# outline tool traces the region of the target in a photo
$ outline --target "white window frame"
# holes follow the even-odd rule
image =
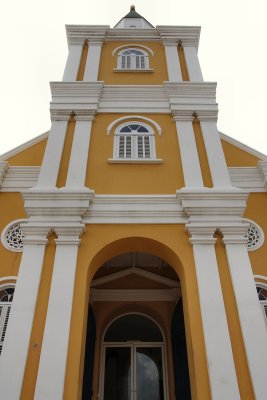
[[[113,159],[118,160],[134,160],[138,161],[152,160],[156,160],[155,138],[154,131],[149,125],[141,121],[128,121],[118,126],[115,131],[114,136],[114,140]],[[137,130],[133,130],[130,132],[120,132],[123,128],[132,125],[137,125],[142,126],[146,128],[147,132],[142,133]],[[141,148],[142,149],[143,157],[140,157],[140,138],[142,138],[143,144]],[[146,157],[146,152],[149,147],[149,156]],[[123,143],[124,143],[123,157],[122,154],[122,149]],[[148,143],[148,148],[146,147]]]
[[[129,48],[125,48],[119,52],[117,59],[117,68],[118,70],[135,71],[142,71],[149,70],[149,57],[147,52],[140,48],[130,47]],[[140,53],[142,53],[138,55],[132,54],[128,54],[126,55],[123,53],[130,52],[135,51]]]
[[[5,337],[9,318],[10,316],[12,301],[1,302],[0,300],[0,357],[2,351]],[[15,285],[12,283],[6,283],[8,284],[0,285],[0,291],[10,288],[14,288],[15,290]]]
[[[263,313],[265,318],[266,326],[267,324],[267,300],[261,300],[259,299],[260,304],[263,311]],[[259,288],[267,290],[267,285],[263,283],[256,282],[256,288]],[[258,295],[258,292],[257,293]]]

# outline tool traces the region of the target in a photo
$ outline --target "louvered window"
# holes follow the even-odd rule
[[[11,305],[13,297],[14,291],[14,287],[7,287],[3,289],[0,288],[0,356],[2,351],[5,337],[9,318],[11,309]]]
[[[152,129],[149,125],[135,121],[134,122],[126,123],[117,128],[115,132],[114,143],[114,159],[131,159],[135,160],[148,159],[155,159],[155,142],[154,133]]]
[[[265,317],[266,325],[267,323],[267,287],[258,286],[256,287],[257,291],[259,300],[261,304],[262,308]]]
[[[135,70],[149,69],[149,61],[147,53],[142,50],[132,48],[131,50],[129,48],[119,53],[118,58],[118,66],[117,64],[118,69]]]

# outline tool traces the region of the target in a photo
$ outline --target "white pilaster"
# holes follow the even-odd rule
[[[79,44],[75,45],[70,45],[69,47],[69,51],[67,60],[63,76],[63,81],[76,81],[80,63],[82,52],[83,46],[82,44]]]
[[[84,227],[80,224],[76,227],[55,228],[59,238],[56,241],[56,253],[48,307],[43,341],[34,399],[37,400],[62,400],[64,393],[64,386],[70,327],[72,308],[77,256],[79,241],[79,235]]]
[[[246,245],[246,241],[244,237],[247,230],[243,228],[243,234],[235,232],[229,228],[221,228],[224,240],[231,277],[233,287],[239,316],[242,334],[251,378],[256,400],[265,400],[267,395],[266,382],[267,339],[267,333],[264,318],[256,291],[254,278]]]
[[[226,316],[218,269],[214,244],[216,240],[211,233],[206,235],[197,233],[193,234],[190,240],[193,246],[193,250],[198,286],[200,304],[203,327],[208,369],[212,399],[217,400],[236,400],[240,399],[239,391],[233,357]]]
[[[192,46],[188,47],[184,47],[184,51],[187,69],[189,76],[190,81],[195,82],[203,82],[203,78],[199,61],[196,47]]]
[[[228,188],[232,187],[232,186],[227,166],[219,135],[217,128],[216,122],[213,118],[209,119],[204,118],[198,115],[200,121],[202,133],[207,155],[210,171],[214,187],[221,187]]]
[[[61,158],[64,145],[68,122],[68,117],[61,117],[61,119],[52,119],[52,124],[51,129],[49,133],[48,140],[39,176],[37,186],[43,188],[51,187],[55,187],[56,185]]]
[[[97,81],[98,79],[99,66],[101,53],[101,50],[103,42],[102,41],[98,41],[94,42],[95,41],[90,41],[89,43],[89,47],[87,57],[84,75],[83,81]]]
[[[1,186],[1,185],[8,170],[8,162],[6,161],[1,161],[0,164],[0,188]]]
[[[29,346],[35,309],[39,287],[43,263],[45,248],[47,242],[46,235],[46,228],[45,232],[37,228],[31,228],[25,224],[24,233],[24,247],[15,291],[3,349],[0,359],[0,386],[1,398],[11,400],[19,400],[23,381]]]
[[[183,171],[185,186],[195,188],[203,187],[203,182],[197,149],[196,145],[194,132],[192,124],[192,117],[190,116],[186,117],[175,112],[173,112],[173,117],[176,123],[177,134],[180,150],[180,154],[182,162]]]
[[[177,43],[162,42],[164,43],[165,51],[167,66],[169,81],[174,82],[179,82],[183,81],[182,76],[181,68],[178,54]]]
[[[87,162],[89,153],[90,140],[93,115],[87,115],[83,116],[75,116],[76,122],[75,129],[72,147],[70,159],[67,176],[66,187],[73,188],[79,188],[84,186],[85,182]]]

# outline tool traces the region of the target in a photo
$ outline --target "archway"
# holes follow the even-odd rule
[[[120,399],[117,391],[118,387],[114,389],[114,396],[109,398],[105,393],[112,393],[106,389],[108,384],[105,380],[106,372],[105,366],[108,361],[107,357],[114,360],[122,353],[128,352],[128,362],[132,367],[132,373],[130,387],[126,385],[122,391],[124,400],[128,399],[125,395],[125,387],[130,400],[138,400],[137,366],[137,357],[150,357],[146,353],[148,347],[158,355],[152,355],[151,369],[159,371],[158,367],[153,358],[157,359],[162,368],[161,375],[162,383],[158,383],[158,400],[167,400],[174,397],[179,391],[176,386],[179,380],[174,373],[172,354],[172,338],[171,325],[177,302],[181,297],[180,282],[178,276],[171,266],[163,259],[150,253],[141,251],[124,253],[105,261],[95,274],[91,283],[90,296],[90,308],[94,313],[96,321],[96,341],[94,363],[88,363],[88,357],[92,357],[92,352],[88,351],[88,344],[86,346],[86,350],[84,374],[84,387],[87,381],[87,394],[93,392],[93,397],[86,396],[83,391],[83,399],[88,398],[107,400]],[[119,321],[123,315],[143,315],[149,320],[154,320],[165,339],[158,342],[156,347],[151,337],[149,343],[144,340],[125,335],[121,340],[119,346],[125,350],[118,350],[118,344],[107,343],[106,332],[112,321]],[[88,388],[88,381],[94,369],[93,390]],[[89,337],[94,335],[92,329],[93,323],[89,321],[88,329]],[[186,355],[186,345],[185,339],[183,343],[185,347],[182,351]],[[92,343],[89,339],[87,337],[87,343]],[[87,368],[91,364],[91,370]]]

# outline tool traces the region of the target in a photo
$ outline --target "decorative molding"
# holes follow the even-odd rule
[[[262,179],[263,179],[264,183],[265,190],[267,191],[267,161],[259,161],[257,167],[258,170]]]
[[[10,166],[5,176],[1,186],[0,191],[5,192],[19,192],[27,188],[33,187],[37,182],[40,170],[40,167],[30,166]]]
[[[200,32],[201,28],[198,26],[170,26],[160,25],[155,28],[159,32],[162,42],[170,44],[173,43],[178,45],[179,41],[182,41],[183,46],[193,46],[198,48],[199,42]]]
[[[141,121],[143,121],[141,120],[148,122],[154,126],[157,130],[159,135],[163,134],[162,133],[162,129],[158,123],[151,119],[147,117],[140,115],[130,115],[122,117],[121,117],[117,119],[110,124],[107,129],[107,134],[108,136],[111,132],[114,126],[120,123],[120,122],[129,120],[128,122],[135,123],[138,122],[133,120],[137,119]]]
[[[164,301],[178,301],[181,296],[181,292],[179,288],[165,289],[98,289],[92,288],[90,291],[90,302],[103,301],[132,301],[136,302],[147,301],[159,302]]]
[[[66,25],[66,31],[68,43],[68,47],[69,46],[73,44],[82,44],[86,41],[90,42],[91,41],[95,43],[96,42],[103,42],[107,33],[110,28],[108,25]]]
[[[12,283],[10,284],[14,284],[17,280],[18,277],[16,276],[4,276],[6,277],[2,277],[0,278],[0,282],[5,282],[7,284]],[[16,281],[14,282],[9,282],[11,281]],[[5,284],[1,284],[1,286],[3,285]]]
[[[239,188],[246,189],[246,191],[253,192],[265,192],[265,190],[264,181],[262,176],[258,167],[228,167],[228,169],[230,176],[231,181],[233,186]]]
[[[111,282],[115,280],[123,278],[133,274],[162,284],[167,286],[174,287],[180,287],[180,286],[179,282],[154,273],[152,272],[147,271],[141,268],[135,267],[130,267],[126,269],[121,271],[110,274],[101,278],[95,279],[91,282],[91,287],[95,288],[96,287],[103,284]]]
[[[181,206],[177,202],[175,195],[95,195],[90,208],[88,209],[83,218],[83,222],[89,224],[104,224],[115,223],[119,224],[138,223],[161,224],[167,223],[171,224],[184,223],[187,221]]]
[[[254,275],[254,278],[255,280],[258,279],[266,280],[267,282],[267,276],[261,275]],[[258,283],[260,283],[259,281]]]
[[[154,55],[153,49],[152,51],[149,47],[146,47],[148,46],[132,43],[127,43],[118,47],[113,50],[112,55],[113,57],[119,50],[124,49],[126,49],[128,47],[134,47],[141,48],[148,51],[153,57]]]
[[[11,222],[4,228],[1,234],[1,241],[3,245],[7,250],[15,252],[23,252],[24,236],[21,224],[27,220],[23,219],[19,219]]]
[[[256,250],[262,246],[265,240],[264,233],[262,229],[258,224],[251,220],[244,217],[243,221],[245,221],[249,223],[249,225],[248,230],[246,235],[247,241],[247,245],[248,251],[252,251]]]
[[[144,159],[146,158],[140,159],[126,159],[128,158],[123,159],[109,158],[108,161],[108,163],[115,164],[162,164],[164,160],[160,159]]]

